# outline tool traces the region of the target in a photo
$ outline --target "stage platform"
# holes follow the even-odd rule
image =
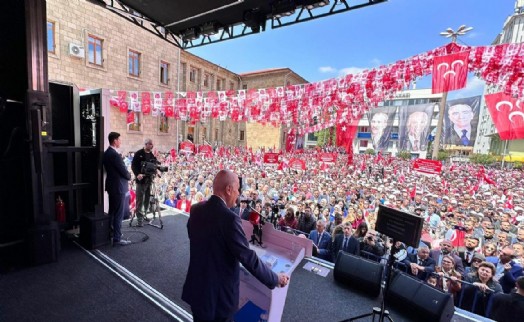
[[[164,229],[147,226],[140,228],[129,227],[127,220],[123,225],[124,237],[133,241],[132,245],[112,247],[108,245],[92,251],[85,250],[73,239],[63,243],[58,262],[8,273],[0,276],[0,321],[191,321],[190,308],[181,299],[181,293],[189,262],[189,242],[186,229],[187,215],[173,210],[163,210]],[[380,298],[373,298],[335,282],[332,269],[325,277],[302,268],[312,261],[306,258],[298,266],[292,274],[281,321],[340,321],[350,317],[370,312],[374,306],[380,306]],[[457,310],[451,321],[489,321]],[[394,308],[388,307],[394,321],[424,321],[423,317],[415,320],[406,317]]]

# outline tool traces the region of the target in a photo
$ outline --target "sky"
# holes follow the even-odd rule
[[[446,44],[451,40],[438,35],[449,27],[455,30],[461,25],[473,27],[472,31],[459,38],[458,43],[463,45],[476,46],[491,45],[502,29],[504,22],[514,11],[515,0],[390,0],[386,2],[272,30],[269,21],[265,32],[194,48],[190,52],[236,73],[242,73],[270,68],[288,67],[311,83],[388,64],[413,56]],[[471,74],[465,89],[450,93],[450,98],[467,97],[482,94],[484,83]],[[431,79],[427,77],[417,82],[417,88],[427,88],[431,86]],[[360,1],[347,0],[349,5]]]

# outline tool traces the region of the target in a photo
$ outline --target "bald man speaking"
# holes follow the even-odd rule
[[[181,298],[191,306],[194,321],[232,321],[239,304],[239,281],[240,263],[263,284],[272,289],[278,286],[282,287],[288,284],[290,278],[284,274],[277,274],[267,267],[250,248],[243,230],[240,217],[230,210],[235,204],[239,194],[239,178],[234,172],[227,170],[221,170],[216,176],[213,183],[213,195],[206,201],[192,206],[187,226],[190,243],[190,262]]]

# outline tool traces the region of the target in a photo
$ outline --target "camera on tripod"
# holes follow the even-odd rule
[[[162,166],[160,162],[155,160],[156,161],[143,161],[141,167],[141,173],[147,176],[152,176],[156,175],[157,171],[164,172],[168,171],[168,167],[166,166]]]

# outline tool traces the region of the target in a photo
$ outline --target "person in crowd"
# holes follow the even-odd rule
[[[164,203],[169,206],[175,208],[177,207],[177,203],[176,194],[174,190],[170,190],[168,193],[168,199],[166,199]]]
[[[361,242],[363,241],[368,232],[368,224],[365,222],[360,223],[354,232],[354,237]]]
[[[334,234],[335,228],[343,223],[343,218],[341,214],[337,214],[334,218],[334,221],[331,221],[327,223],[326,227],[326,231],[327,231],[332,235],[333,239],[335,235]]]
[[[435,262],[437,266],[442,266],[441,262],[444,255],[451,255],[454,259],[455,266],[455,270],[462,274],[464,273],[464,269],[461,258],[453,251],[453,246],[452,241],[448,240],[444,240],[440,242],[440,249],[431,251],[430,256]]]
[[[523,259],[524,251],[524,243],[516,242],[517,243],[512,244],[513,252],[514,250],[514,255],[513,262],[514,262],[522,267],[524,267],[524,257]]]
[[[455,264],[453,256],[449,255],[443,255],[442,263],[442,267],[436,266],[435,271],[439,278],[437,284],[437,288],[441,289],[442,291],[450,293],[454,298],[456,303],[458,303],[458,299],[457,295],[461,289],[461,284],[462,274],[455,270]]]
[[[295,212],[292,207],[288,207],[286,210],[285,216],[280,219],[278,223],[278,226],[280,226],[282,230],[293,229],[293,230],[297,229],[298,222],[295,217]]]
[[[516,279],[516,292],[509,294],[505,294],[499,293],[494,295],[492,304],[491,313],[489,317],[491,319],[500,322],[511,322],[516,321],[517,317],[524,317],[524,277],[522,276]]]
[[[309,239],[313,241],[313,255],[325,260],[330,261],[332,260],[331,247],[332,242],[331,237],[329,233],[325,231],[325,223],[321,220],[316,221],[316,230],[312,230],[309,235]]]
[[[495,274],[495,267],[492,263],[486,262],[482,262],[478,268],[477,274],[468,275],[463,279],[472,285],[463,285],[462,303],[460,303],[460,307],[467,310],[480,315],[485,316],[488,302],[491,295],[495,293],[502,292],[502,286],[495,280],[493,278]],[[473,305],[476,296],[477,300],[474,308]]]
[[[255,251],[250,248],[243,230],[240,217],[230,210],[235,204],[239,194],[239,181],[237,173],[227,170],[222,170],[217,173],[213,183],[213,195],[206,201],[192,207],[187,226],[190,245],[190,262],[181,298],[190,305],[194,321],[231,321],[239,306],[239,294],[240,264],[264,285],[272,290],[277,286],[283,287],[287,285],[290,277],[283,273],[275,273],[259,259]]]
[[[154,175],[144,173],[145,164],[152,163],[156,165],[158,161],[152,152],[153,146],[153,142],[151,138],[145,139],[143,148],[135,152],[131,165],[131,167],[136,179],[136,195],[137,205],[136,209],[137,225],[139,227],[143,226],[143,220],[148,221],[149,220],[146,216],[150,206],[151,186],[152,182],[154,179]]]
[[[311,208],[307,207],[304,206],[304,212],[299,216],[298,221],[297,230],[306,234],[308,234],[313,230],[315,229],[316,223],[315,225],[316,220],[313,216],[312,213]]]
[[[128,191],[128,186],[131,176],[126,168],[123,160],[117,150],[121,144],[120,134],[116,132],[110,132],[108,136],[109,146],[103,156],[103,166],[106,172],[105,191],[107,191],[109,199],[109,207],[108,214],[110,218],[110,224],[112,228],[112,240],[114,245],[129,245],[132,241],[122,239],[121,224],[126,211],[129,207],[129,204],[126,204],[126,195]]]
[[[471,265],[467,267],[465,267],[465,275],[472,274],[476,274],[478,270],[479,264],[485,261],[486,261],[486,257],[481,253],[478,252],[474,254],[471,263]]]
[[[498,260],[492,264],[496,265],[496,271],[494,279],[499,282],[503,289],[504,293],[508,293],[514,288],[515,282],[517,278],[524,275],[522,266],[518,265],[513,261],[514,255],[514,250],[510,247],[505,247],[501,249]]]
[[[462,261],[463,267],[466,268],[471,266],[472,261],[475,254],[478,253],[477,248],[479,247],[480,239],[478,236],[472,235],[467,235],[465,241],[465,249],[462,251],[458,251],[458,255]]]
[[[332,249],[333,262],[335,262],[338,255],[339,251],[344,251],[344,252],[358,256],[360,255],[360,243],[353,235],[352,227],[350,223],[343,223],[343,234],[338,234],[334,239]]]
[[[408,268],[408,273],[413,276],[414,276],[423,281],[435,271],[435,260],[429,256],[430,252],[428,246],[420,246],[417,250],[417,254],[408,254],[406,258],[403,262]]]
[[[365,257],[379,261],[381,257],[385,254],[386,249],[383,240],[373,231],[368,231],[366,235],[360,243],[361,255]]]
[[[249,216],[251,212],[251,210],[248,206],[249,202],[247,199],[243,198],[240,199],[240,204],[239,206],[234,208],[234,212],[238,215],[239,215],[241,219],[245,220],[249,220]],[[261,213],[260,210],[259,213]]]
[[[187,197],[185,193],[181,193],[180,196],[180,200],[177,201],[177,209],[178,209],[187,213],[189,213],[191,206],[191,204],[189,200],[187,200]]]

